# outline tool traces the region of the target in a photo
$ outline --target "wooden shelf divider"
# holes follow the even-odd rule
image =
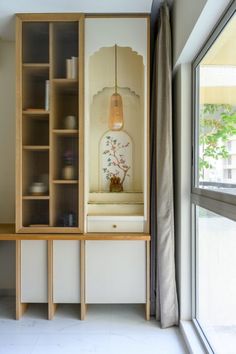
[[[47,145],[24,145],[23,148],[24,150],[35,151],[45,151],[49,150],[49,146]]]
[[[57,84],[62,84],[60,85],[72,83],[76,83],[79,81],[76,79],[60,78],[54,78],[52,81]]]
[[[48,116],[50,112],[49,111],[42,108],[41,110],[41,108],[39,109],[30,108],[28,109],[23,110],[23,115],[34,115],[34,116],[38,115],[38,116],[42,115],[46,115]]]
[[[78,134],[78,130],[76,129],[53,129],[53,133],[57,135],[63,135],[67,136],[70,135],[68,136],[72,135],[73,136]]]
[[[51,198],[47,195],[29,195],[27,196],[23,196],[22,199],[25,200],[48,200]]]
[[[50,64],[48,63],[24,63],[22,64],[23,68],[49,68]]]
[[[56,184],[78,184],[78,180],[53,180],[53,183]]]

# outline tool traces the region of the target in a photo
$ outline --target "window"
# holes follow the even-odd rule
[[[197,246],[196,271],[196,280],[197,285],[196,290],[196,318],[215,353],[223,354],[232,353],[231,348],[236,348],[236,252],[236,222],[230,220],[215,213],[213,213],[203,208],[196,207],[196,221],[197,227],[196,242]]]
[[[195,187],[207,189],[227,193],[231,193],[236,194],[236,175],[232,174],[230,170],[224,173],[225,165],[225,160],[231,161],[232,154],[236,152],[236,59],[235,55],[236,51],[236,43],[235,39],[236,33],[236,15],[233,15],[228,21],[217,37],[199,61],[195,68],[196,86],[196,95],[198,98],[196,108],[196,130],[198,133],[196,139],[197,148],[196,152],[197,156],[197,166],[195,180]],[[232,179],[229,186],[228,179]]]
[[[234,353],[236,346],[236,211],[236,54],[236,0],[231,5],[211,36],[193,63],[193,111],[194,115],[193,136],[193,180],[192,184],[193,222],[193,275],[193,321],[207,344],[208,352],[219,354]]]

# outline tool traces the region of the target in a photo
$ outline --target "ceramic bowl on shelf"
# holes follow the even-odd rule
[[[46,185],[42,182],[34,182],[30,187],[30,194],[35,195],[44,195],[46,193],[47,189]]]

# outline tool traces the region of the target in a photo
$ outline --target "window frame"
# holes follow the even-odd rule
[[[203,58],[222,32],[234,14],[236,14],[236,0],[234,0],[230,7],[228,8],[223,16],[200,51],[199,53],[192,63],[192,117],[193,115],[192,123],[193,121],[192,128],[192,184],[191,193],[195,195],[203,196],[217,200],[222,201],[236,205],[236,195],[233,195],[222,192],[205,189],[197,186],[198,182],[198,172],[199,144],[198,139],[199,133],[199,129],[198,125],[199,121],[199,90],[197,89],[199,85],[199,65]]]
[[[196,317],[197,313],[197,303],[198,299],[197,292],[197,271],[198,267],[197,262],[197,254],[198,250],[197,243],[197,226],[196,213],[197,207],[201,207],[215,213],[234,221],[236,221],[236,196],[228,193],[203,188],[198,186],[198,182],[199,142],[199,88],[199,64],[208,51],[212,46],[233,16],[236,15],[236,0],[233,0],[230,5],[226,10],[196,57],[193,61],[191,70],[192,72],[192,146],[191,181],[191,267],[192,283],[191,287],[192,295],[192,320],[200,339],[208,353],[214,354],[214,352]]]

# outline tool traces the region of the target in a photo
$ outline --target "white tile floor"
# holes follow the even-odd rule
[[[74,305],[60,305],[57,310],[54,320],[50,321],[46,320],[47,308],[43,305],[31,305],[23,317],[20,321],[14,321],[14,301],[7,298],[0,298],[0,354],[85,354],[89,353],[112,354],[188,354],[178,328],[173,328],[162,330],[155,320],[145,321],[143,306],[137,305],[90,305],[88,308],[87,317],[85,321],[78,320],[79,314],[79,307]]]

